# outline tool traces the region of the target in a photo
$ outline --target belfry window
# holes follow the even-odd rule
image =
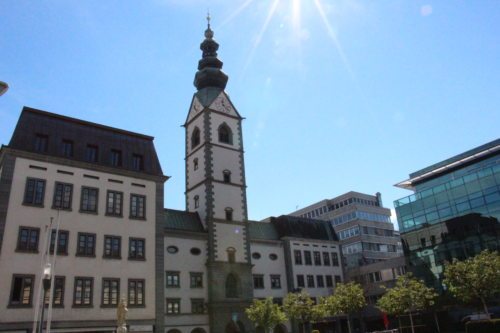
[[[199,145],[200,143],[200,131],[198,127],[196,127],[193,131],[191,139],[191,148],[193,148]]]
[[[221,125],[218,130],[218,134],[219,142],[225,143],[228,144],[232,144],[232,133],[230,128],[225,124],[225,123]]]
[[[224,183],[230,183],[231,181],[231,172],[228,170],[224,170],[223,173],[223,179]]]
[[[229,207],[225,208],[225,217],[227,221],[232,221],[233,219],[233,209]]]
[[[235,257],[236,249],[232,247],[228,247],[226,251],[227,251],[228,258],[228,262],[230,263],[234,263],[235,261]]]

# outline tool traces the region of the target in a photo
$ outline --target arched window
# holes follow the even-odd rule
[[[225,143],[228,144],[232,144],[232,132],[228,125],[224,123],[219,127],[218,132],[219,142]]]
[[[231,273],[227,276],[225,285],[226,289],[226,298],[238,298],[238,278],[232,273]]]
[[[236,249],[232,247],[228,247],[226,251],[227,251],[228,258],[228,262],[230,263],[234,263],[235,261],[235,257]]]
[[[194,198],[194,206],[195,208],[199,208],[199,197],[197,194]]]
[[[193,161],[193,166],[194,170],[197,170],[198,168],[198,158],[195,158]]]
[[[206,331],[202,328],[195,328],[195,329],[190,332],[192,333],[206,333]]]
[[[200,131],[198,127],[194,127],[196,128],[194,129],[191,137],[191,147],[193,148],[200,144]]]
[[[227,221],[232,221],[233,219],[233,209],[229,207],[225,208],[225,217]]]
[[[231,181],[231,172],[228,170],[224,170],[223,173],[223,181],[226,183],[230,183]]]

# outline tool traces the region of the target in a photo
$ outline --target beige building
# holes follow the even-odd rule
[[[45,319],[50,315],[53,331],[113,331],[116,326],[116,308],[120,298],[126,297],[130,309],[129,324],[137,331],[151,332],[156,324],[155,283],[155,249],[156,215],[163,207],[157,192],[163,192],[164,177],[154,150],[152,137],[141,135],[25,107],[8,146],[2,146],[0,153],[0,280],[3,286],[0,290],[0,330],[25,331],[32,328],[42,301],[42,272],[46,263],[51,264],[52,306],[45,311]]]

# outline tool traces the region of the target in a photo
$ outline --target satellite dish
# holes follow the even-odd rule
[[[8,84],[2,81],[0,81],[0,96],[1,96],[7,91],[9,87]]]

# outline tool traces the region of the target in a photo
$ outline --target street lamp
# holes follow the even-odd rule
[[[46,263],[44,267],[43,274],[43,289],[44,291],[42,299],[42,307],[41,318],[39,326],[39,333],[42,333],[43,327],[44,312],[45,306],[45,296],[50,289],[51,283],[51,265],[50,263]]]
[[[0,81],[0,96],[1,96],[7,91],[9,87],[8,84],[2,81]]]

